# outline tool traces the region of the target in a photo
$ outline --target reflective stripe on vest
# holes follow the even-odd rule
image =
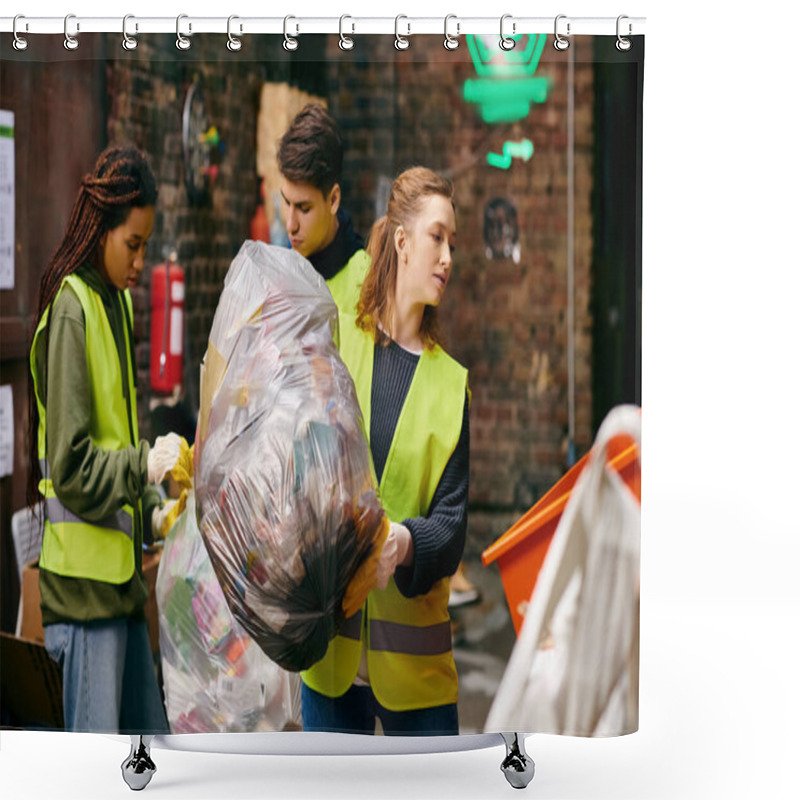
[[[385,591],[371,591],[365,607],[367,619],[365,630],[370,685],[381,706],[397,711],[431,707],[457,702],[458,688],[448,612],[449,578],[438,581],[426,595],[405,599],[391,579]],[[426,515],[438,483],[460,437],[467,380],[467,371],[438,347],[422,353],[397,424],[380,485],[381,501],[391,521]],[[360,661],[360,644],[339,634],[333,641],[323,659],[302,675],[308,686],[329,697],[341,696],[353,683]],[[367,432],[370,428],[372,372],[374,356],[373,338],[355,327],[354,316],[340,312],[341,354],[354,380]]]
[[[355,314],[362,285],[370,266],[370,260],[365,250],[361,249],[355,252],[346,265],[332,278],[326,282],[340,313]]]
[[[85,523],[83,519],[63,505],[54,492],[52,496],[46,496],[45,505],[47,519],[52,523]],[[130,539],[134,538],[133,521],[131,513],[121,509],[114,514],[93,523],[94,526],[122,532]]]
[[[397,653],[406,653],[410,655],[437,655],[451,651],[451,630],[449,621],[427,626],[415,626],[379,620],[370,619],[370,648],[375,651],[381,651]]]
[[[42,401],[36,365],[36,353],[38,340],[45,330],[49,314],[48,307],[37,328],[31,351],[31,367],[39,416],[38,449],[43,478],[38,487],[45,498],[46,515],[40,566],[51,572],[68,577],[85,578],[116,584],[130,580],[136,569],[134,508],[127,504],[114,514],[101,521],[88,521],[66,508],[55,493],[46,459],[46,409]],[[69,275],[62,284],[56,299],[67,283],[80,301],[85,321],[86,358],[91,404],[89,435],[94,446],[109,450],[120,450],[138,442],[133,366],[130,358],[128,326],[124,325],[126,362],[130,394],[130,413],[124,393],[117,346],[100,296],[75,275]],[[130,315],[133,311],[130,295],[126,290],[124,298]]]

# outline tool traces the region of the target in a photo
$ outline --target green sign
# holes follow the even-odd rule
[[[483,77],[519,77],[530,76],[535,73],[546,42],[546,34],[528,35],[518,34],[509,38],[514,39],[517,44],[512,50],[500,49],[495,36],[483,36],[467,35],[467,45],[477,73]]]
[[[511,37],[518,43],[513,50],[506,51],[498,47],[497,37],[468,35],[466,39],[470,54],[479,77],[465,81],[463,92],[465,101],[479,105],[483,120],[489,124],[513,122],[523,119],[529,114],[531,103],[541,103],[546,100],[549,84],[548,78],[534,76],[547,39],[545,34],[527,35],[520,34]]]
[[[533,143],[526,138],[519,142],[505,142],[502,155],[491,152],[487,154],[487,163],[491,166],[503,169],[509,169],[514,158],[520,158],[527,163],[533,155],[534,151]]]

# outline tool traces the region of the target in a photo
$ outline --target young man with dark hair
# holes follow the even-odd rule
[[[320,275],[324,278],[339,309],[354,313],[361,287],[369,265],[362,238],[354,229],[350,216],[341,206],[341,179],[343,156],[343,143],[337,124],[324,108],[317,104],[310,104],[300,111],[280,141],[278,153],[278,164],[281,175],[280,191],[286,228],[292,248],[308,259]]]

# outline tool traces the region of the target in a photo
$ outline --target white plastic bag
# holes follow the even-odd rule
[[[160,627],[160,650],[168,719],[172,733],[263,732],[300,729],[300,676],[284,671],[269,659],[236,622],[227,606],[196,523],[194,495],[190,491],[186,507],[169,532],[159,566],[156,588]]]
[[[589,736],[621,735],[638,730],[638,652],[639,632],[640,504],[616,471],[607,465],[606,449],[610,439],[624,432],[640,444],[641,415],[635,406],[620,406],[610,411],[599,430],[591,455],[574,487],[544,560],[521,630],[486,722],[486,731],[517,731]]]

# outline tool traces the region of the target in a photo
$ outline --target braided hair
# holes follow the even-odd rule
[[[157,196],[156,181],[145,154],[133,145],[125,144],[109,147],[100,154],[92,172],[83,177],[63,239],[49,262],[42,278],[37,312],[31,330],[31,347],[35,332],[45,312],[53,302],[65,278],[72,274],[84,263],[96,264],[102,237],[125,222],[132,208],[154,207]],[[27,502],[32,508],[40,499],[38,485],[41,475],[38,453],[38,435],[39,417],[31,372],[28,376],[29,440],[29,477],[27,489]],[[41,387],[42,397],[47,398],[46,361],[41,367],[45,379]],[[49,350],[49,319],[44,331],[46,354]]]

